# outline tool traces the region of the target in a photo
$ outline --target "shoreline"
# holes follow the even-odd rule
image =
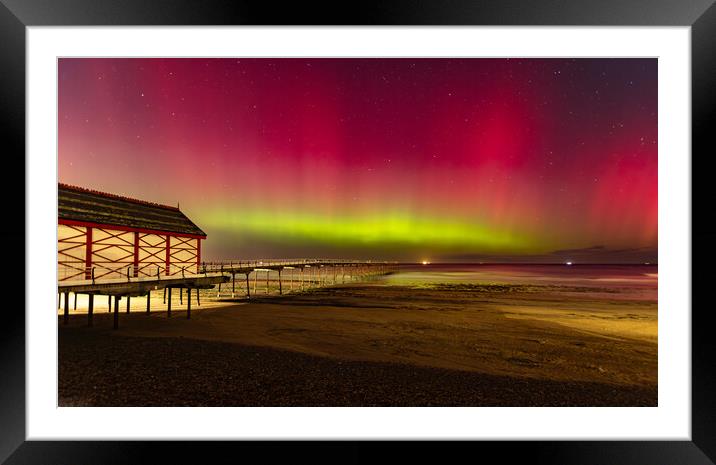
[[[60,395],[68,404],[114,405],[111,397],[94,396],[118,382],[133,391],[147,383],[132,373],[144,373],[156,384],[176,385],[213,383],[220,387],[213,395],[208,388],[203,395],[220,396],[224,405],[289,405],[315,405],[305,397],[319,385],[348,386],[371,393],[367,398],[370,405],[433,405],[444,397],[457,405],[562,405],[556,395],[564,390],[569,405],[655,405],[657,401],[657,302],[635,299],[626,291],[606,292],[563,286],[486,285],[424,286],[387,285],[383,283],[355,283],[349,285],[321,288],[281,297],[263,297],[219,307],[193,309],[189,320],[184,308],[173,309],[171,319],[163,311],[120,313],[120,328],[112,331],[111,313],[95,314],[94,328],[86,328],[86,315],[71,315],[69,325],[59,327]],[[406,398],[377,393],[374,385],[391,369],[409,378],[416,372],[423,391],[416,391],[398,378],[386,381]],[[206,399],[164,393],[175,405],[206,405]],[[249,376],[234,388],[224,386],[226,370]],[[246,354],[265,353],[276,359],[276,367],[251,359]],[[284,381],[308,390],[307,394],[292,390],[293,400],[284,397]],[[257,397],[248,384],[253,376],[267,394]],[[321,395],[337,405],[354,405],[355,397],[345,401],[330,397],[328,391]],[[154,394],[145,392],[146,403],[130,395],[131,401],[155,406]],[[441,378],[448,379],[453,393],[442,392]],[[176,370],[168,372],[161,360],[172,360]],[[341,382],[331,379],[336,373],[349,377]],[[467,389],[471,385],[482,386],[477,394]],[[228,389],[237,397],[228,398],[220,393]],[[504,402],[493,395],[499,385]],[[201,372],[201,378],[190,377],[190,372]],[[124,374],[119,382],[113,370]],[[304,367],[298,373],[291,364]],[[224,366],[215,357],[227,361]]]

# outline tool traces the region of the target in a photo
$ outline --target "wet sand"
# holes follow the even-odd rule
[[[74,315],[67,327],[60,326],[60,405],[495,405],[657,405],[657,302],[637,290],[595,286],[503,283],[405,283],[383,280],[372,283],[335,286],[283,297],[265,297],[222,307],[192,309],[192,320],[187,320],[185,310],[173,309],[170,320],[164,312],[120,314],[120,329],[112,332],[110,314],[95,315],[95,328],[85,328],[86,316]]]

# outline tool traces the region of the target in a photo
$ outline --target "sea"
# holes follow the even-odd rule
[[[401,265],[397,273],[384,277],[383,282],[389,285],[405,285],[409,286],[439,284],[500,284],[517,285],[591,287],[602,289],[621,290],[639,290],[642,297],[656,299],[658,288],[658,265],[644,265],[526,264],[418,264],[416,265]]]

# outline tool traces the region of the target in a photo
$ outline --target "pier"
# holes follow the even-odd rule
[[[198,267],[182,268],[176,272],[168,272],[159,265],[151,276],[146,273],[140,276],[134,273],[133,265],[127,266],[123,278],[116,278],[117,272],[111,275],[106,274],[96,277],[96,268],[91,268],[68,279],[58,281],[58,307],[63,313],[63,324],[68,324],[70,309],[70,295],[74,295],[74,306],[76,310],[78,294],[88,296],[87,325],[93,326],[94,301],[96,297],[105,296],[108,300],[108,308],[113,314],[113,329],[119,328],[120,300],[125,299],[127,313],[130,308],[131,298],[146,298],[146,313],[151,312],[151,291],[162,291],[167,317],[171,317],[172,307],[172,290],[179,290],[180,304],[186,304],[186,317],[191,318],[192,299],[196,300],[197,307],[201,305],[200,291],[217,290],[215,297],[210,293],[211,299],[250,299],[254,297],[299,292],[314,288],[348,283],[394,272],[397,264],[388,262],[330,259],[296,259],[292,260],[263,260],[207,262]]]
[[[270,282],[274,283],[275,291],[280,295],[286,292],[300,291],[312,287],[340,284],[379,275],[383,275],[395,271],[396,263],[352,260],[322,259],[301,259],[297,260],[267,260],[212,262],[202,264],[202,270],[208,274],[218,274],[230,276],[231,299],[243,293],[247,298],[251,298],[252,280],[255,295],[259,279],[263,279],[266,284],[264,288],[266,294],[270,293]],[[222,295],[221,283],[218,287],[217,298]],[[237,274],[239,278],[237,283]]]
[[[77,309],[78,295],[87,296],[87,325],[92,327],[95,297],[106,296],[108,311],[113,312],[113,328],[118,329],[120,300],[125,299],[126,313],[130,311],[132,298],[146,298],[146,313],[151,312],[152,291],[161,291],[168,318],[172,315],[172,292],[178,290],[180,305],[186,305],[186,317],[191,318],[192,299],[201,306],[201,290],[205,296],[216,300],[241,298],[249,299],[257,295],[281,295],[288,292],[300,292],[311,288],[355,281],[391,272],[395,269],[395,263],[336,259],[308,259],[234,260],[218,262],[203,262],[201,252],[206,233],[176,207],[65,184],[58,184],[58,307],[62,312],[64,325],[69,321],[70,295],[74,295],[74,309]],[[216,295],[206,294],[216,289]]]

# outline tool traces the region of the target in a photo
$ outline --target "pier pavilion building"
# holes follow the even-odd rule
[[[64,184],[58,184],[58,282],[67,281],[158,276],[172,276],[187,273],[198,273],[201,260],[201,242],[207,235],[177,207],[164,205]]]

